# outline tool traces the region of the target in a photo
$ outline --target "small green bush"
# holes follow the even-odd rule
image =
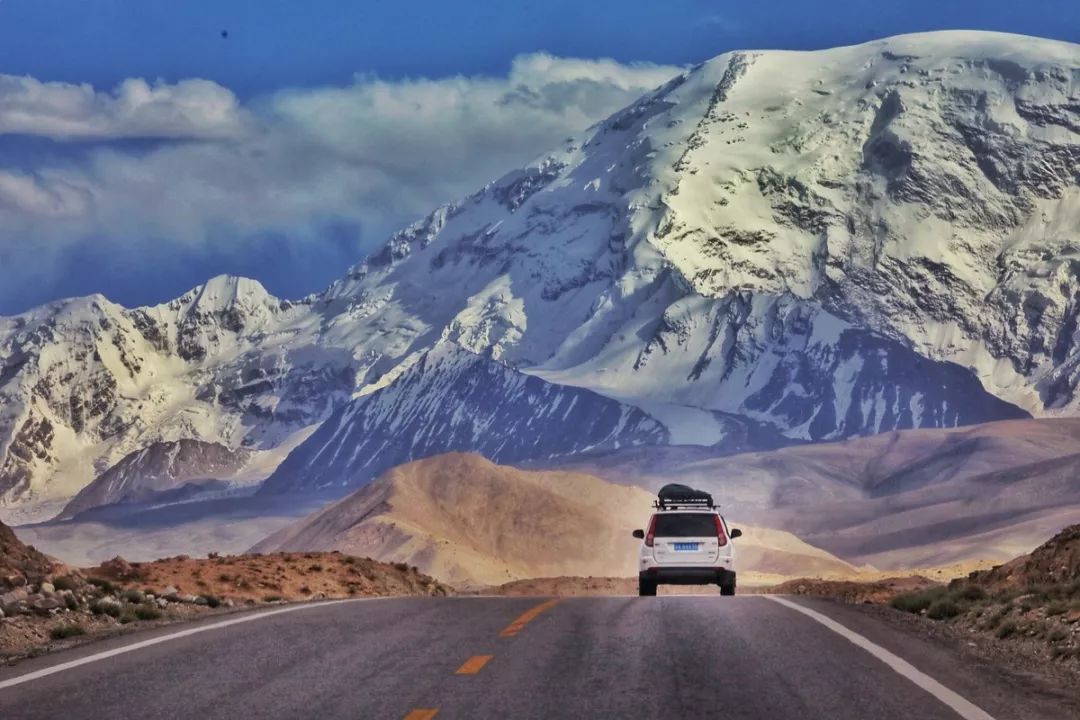
[[[941,620],[953,618],[961,614],[963,609],[954,601],[947,599],[942,599],[933,603],[927,610],[927,617],[936,620]]]
[[[1049,616],[1056,616],[1064,614],[1068,609],[1068,605],[1064,602],[1060,601],[1056,601],[1047,606],[1046,613]]]
[[[284,599],[281,595],[271,594],[272,595],[267,595],[263,597],[263,601],[269,603],[278,602]]]
[[[107,615],[111,617],[118,618],[121,614],[121,608],[117,603],[103,600],[97,600],[90,605],[91,612],[98,615],[103,614]]]
[[[203,595],[202,597],[204,598],[208,607],[213,608],[218,608],[221,604],[221,600],[217,597],[213,595]]]
[[[308,568],[310,572],[322,572],[324,568],[321,564],[313,564]]]
[[[1069,634],[1064,628],[1058,627],[1050,631],[1047,635],[1047,639],[1052,642],[1059,642],[1066,639],[1069,635]]]
[[[918,614],[928,610],[933,604],[944,597],[948,592],[947,588],[937,587],[898,595],[892,599],[891,604],[893,608],[907,612]]]
[[[80,625],[62,625],[53,628],[50,632],[50,637],[55,640],[61,640],[66,638],[84,635],[85,631]]]
[[[1001,625],[996,632],[996,636],[1001,639],[1005,639],[1013,635],[1017,632],[1018,628],[1016,623],[1012,621],[1008,621]]]
[[[135,604],[139,604],[145,602],[145,596],[141,591],[134,589],[129,589],[122,592],[121,598],[126,601]]]
[[[89,578],[88,582],[98,588],[105,593],[113,593],[115,589],[114,584],[109,580],[101,578]]]
[[[977,585],[967,585],[958,590],[957,595],[962,599],[968,601],[979,601],[985,599],[987,596],[985,589]]]
[[[137,619],[133,611],[128,610],[124,610],[117,619],[120,624],[125,625],[135,621]]]
[[[134,609],[134,614],[137,619],[146,621],[147,620],[153,620],[161,618],[162,614],[158,608],[149,604],[142,604],[136,606]]]
[[[64,601],[67,609],[72,611],[78,609],[79,603],[75,596],[70,594],[64,596]]]
[[[53,584],[56,590],[61,591],[72,591],[78,589],[78,583],[72,576],[61,576],[53,579]]]

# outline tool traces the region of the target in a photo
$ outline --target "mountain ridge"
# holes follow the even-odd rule
[[[53,305],[0,321],[0,496],[5,504],[70,495],[105,467],[150,442],[191,438],[236,447],[269,448],[293,431],[319,423],[402,372],[401,363],[446,341],[552,384],[587,389],[675,424],[717,413],[770,427],[791,442],[844,438],[907,427],[944,427],[1035,414],[1069,414],[1076,409],[1080,285],[1071,231],[1080,215],[1076,167],[1080,166],[1079,49],[1068,43],[990,33],[967,32],[912,35],[814,52],[754,51],[728,53],[688,70],[558,149],[406,227],[324,292],[295,302],[279,300],[242,281],[220,278],[156,308],[126,310],[93,298],[60,319]],[[703,442],[725,442],[723,422]]]

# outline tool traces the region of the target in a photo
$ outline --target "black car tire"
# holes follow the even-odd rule
[[[657,594],[657,583],[648,581],[643,579],[639,579],[639,597],[654,596]]]
[[[723,596],[734,596],[736,593],[736,578],[735,573],[730,573],[724,581],[719,584],[722,597]]]

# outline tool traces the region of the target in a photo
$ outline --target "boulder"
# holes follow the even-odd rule
[[[49,582],[41,582],[39,589],[40,593],[47,595],[50,595],[56,592],[55,586]]]
[[[137,579],[138,575],[138,571],[127,561],[119,556],[116,557],[101,564],[98,569],[103,575],[119,580],[130,580]]]
[[[26,599],[29,594],[25,587],[19,587],[6,593],[0,594],[0,606],[10,605]]]
[[[29,597],[26,602],[30,609],[34,612],[41,615],[47,615],[61,608],[65,607],[63,600],[55,596],[45,596],[40,594],[36,594]]]

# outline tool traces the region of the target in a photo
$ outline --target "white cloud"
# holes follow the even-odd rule
[[[257,238],[267,231],[286,236],[299,247],[318,242],[328,220],[362,225],[368,250],[391,232],[443,202],[462,197],[626,105],[679,72],[676,67],[558,58],[543,53],[518,57],[506,76],[388,81],[361,75],[349,86],[287,90],[240,105],[231,91],[204,80],[186,80],[171,86],[130,79],[110,94],[87,87],[0,77],[0,134],[34,134],[56,139],[51,160],[18,169],[0,167],[0,258],[17,256],[20,263],[49,263],[90,238],[135,257],[147,240],[197,249],[228,242],[239,252],[258,252]],[[149,148],[120,141],[135,137],[160,139]],[[24,276],[47,274],[47,268],[36,267]]]
[[[140,78],[127,79],[111,92],[100,92],[90,86],[56,82],[42,82],[30,77],[0,75],[0,134],[17,134],[43,136],[58,140],[126,138],[216,138],[236,136],[242,132],[248,120],[232,92],[210,81],[194,79],[171,85],[161,82],[151,84]]]

